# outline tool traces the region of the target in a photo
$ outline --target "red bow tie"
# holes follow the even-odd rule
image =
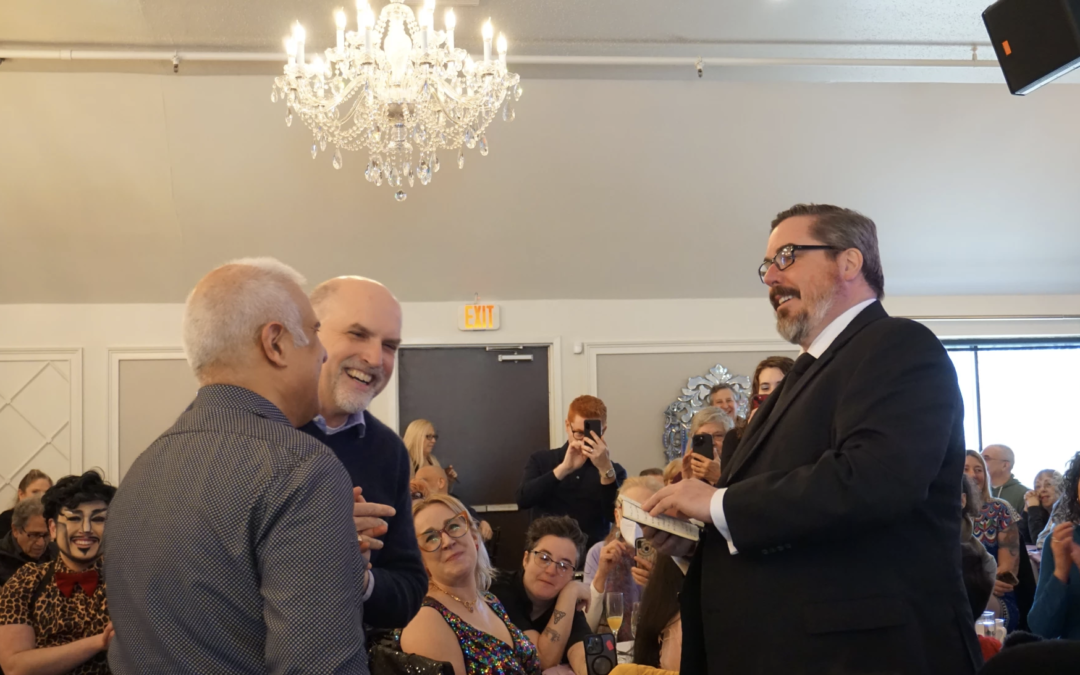
[[[87,596],[92,596],[99,583],[99,573],[95,570],[89,570],[80,573],[56,572],[54,576],[57,586],[60,591],[66,598],[70,598],[74,591],[75,586],[78,585]]]

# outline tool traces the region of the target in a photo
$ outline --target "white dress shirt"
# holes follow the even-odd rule
[[[812,342],[809,347],[801,352],[808,353],[816,359],[822,355],[858,314],[870,305],[876,302],[876,298],[870,298],[850,308],[833,320]],[[720,488],[713,495],[710,502],[710,512],[714,525],[727,541],[730,553],[734,555],[738,553],[737,549],[731,537],[730,532],[723,508],[723,498],[728,488]]]

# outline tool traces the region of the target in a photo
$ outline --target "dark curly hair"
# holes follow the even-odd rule
[[[532,551],[539,540],[546,536],[554,536],[571,540],[574,544],[578,555],[575,565],[579,564],[585,555],[585,546],[588,540],[587,536],[581,530],[576,520],[567,516],[544,516],[532,521],[526,532],[525,539],[525,551]]]
[[[70,475],[60,479],[42,495],[41,499],[46,520],[55,520],[62,508],[73,509],[84,503],[96,501],[102,501],[109,505],[117,489],[113,486],[106,484],[99,473],[93,471],[88,471],[80,476]]]
[[[1078,495],[1078,483],[1080,483],[1080,452],[1077,452],[1070,461],[1064,476],[1064,487],[1061,499],[1063,500],[1062,505],[1064,520],[1073,523],[1080,523],[1080,495]]]

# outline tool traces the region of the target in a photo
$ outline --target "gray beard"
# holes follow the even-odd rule
[[[777,316],[777,330],[781,337],[792,344],[799,345],[807,338],[813,328],[821,324],[827,314],[832,308],[835,298],[835,290],[831,289],[826,296],[816,299],[811,310],[805,310],[793,316],[783,317]]]
[[[365,394],[353,394],[347,391],[343,391],[343,387],[334,386],[334,404],[341,410],[351,414],[355,414],[367,409],[377,392],[373,390]]]

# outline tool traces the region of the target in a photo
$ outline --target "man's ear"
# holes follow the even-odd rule
[[[56,536],[57,528],[55,519],[49,519],[47,524],[50,534],[50,538],[54,541],[56,540]]]
[[[265,357],[273,364],[282,367],[287,365],[283,348],[281,343],[286,339],[287,331],[282,323],[278,322],[270,322],[261,329],[259,337],[260,347]]]
[[[838,260],[842,277],[846,281],[852,281],[860,274],[862,269],[864,260],[862,252],[855,248],[850,248],[845,250],[838,256]]]

